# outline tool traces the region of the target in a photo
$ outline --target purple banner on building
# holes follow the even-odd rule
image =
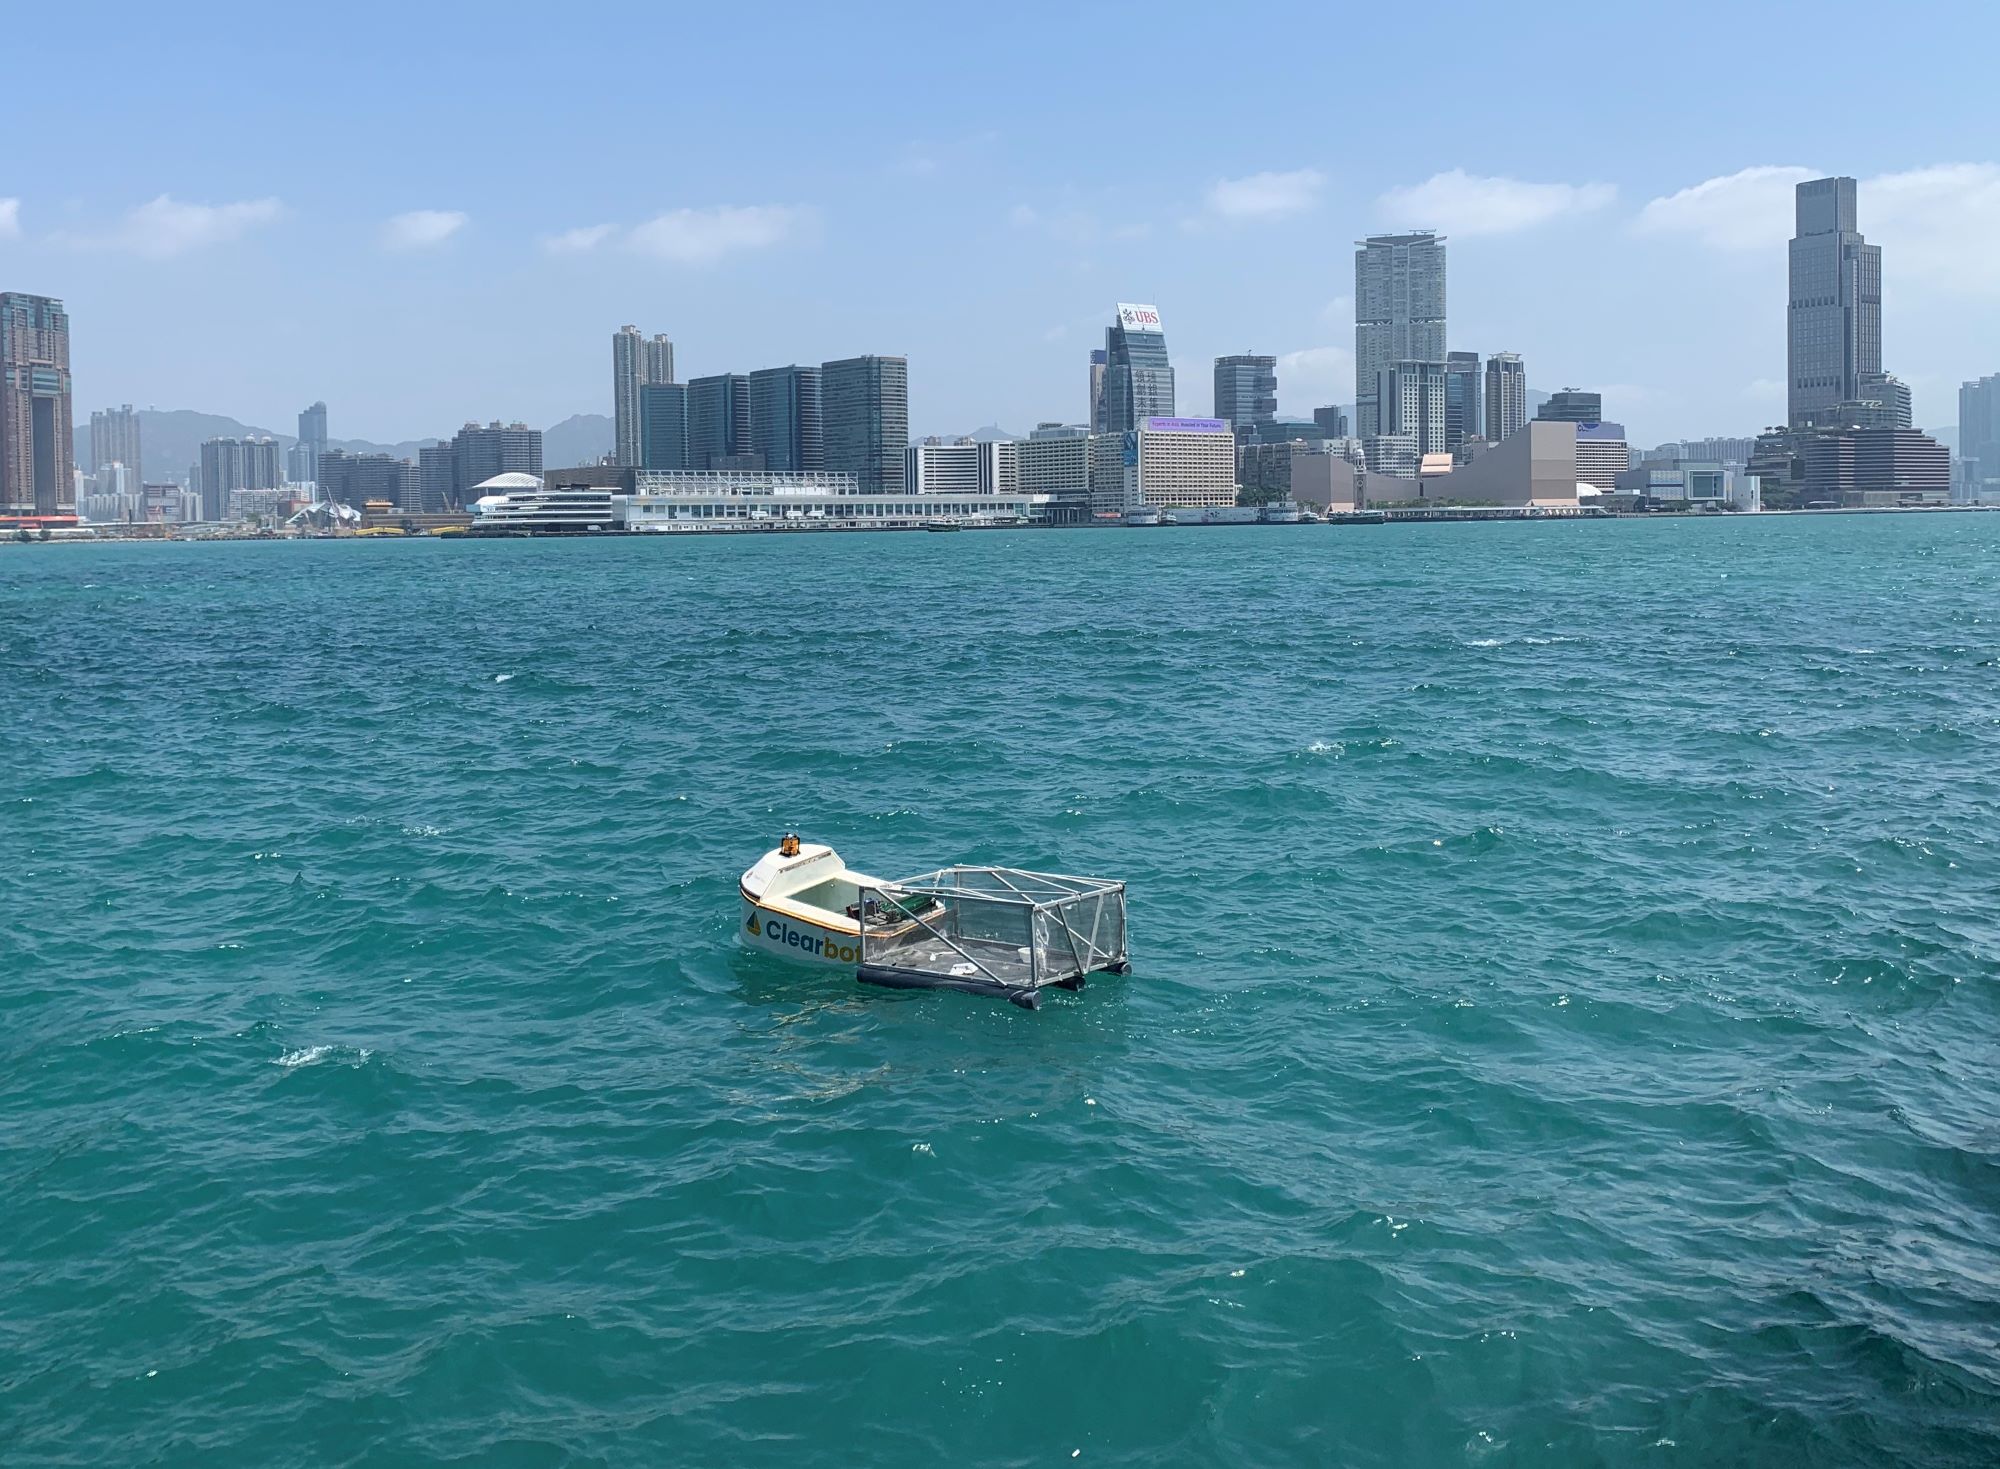
[[[1153,417],[1145,420],[1145,428],[1155,431],[1205,433],[1220,433],[1229,431],[1228,420],[1209,418],[1175,418]]]

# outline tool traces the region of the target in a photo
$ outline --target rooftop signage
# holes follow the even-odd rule
[[[1160,315],[1156,306],[1149,304],[1118,303],[1117,308],[1120,324],[1125,330],[1158,333],[1163,332]]]
[[[1227,420],[1208,418],[1151,417],[1145,420],[1145,425],[1148,430],[1159,432],[1220,433],[1229,431],[1230,426]]]

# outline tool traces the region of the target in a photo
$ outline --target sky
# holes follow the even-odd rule
[[[1083,418],[1089,353],[1120,300],[1159,305],[1186,415],[1208,411],[1215,355],[1276,353],[1282,412],[1352,401],[1352,246],[1365,233],[1428,226],[1449,238],[1449,347],[1523,354],[1531,388],[1596,388],[1635,442],[1750,433],[1783,417],[1785,267],[1793,182],[1833,172],[1859,178],[1862,231],[1884,249],[1884,364],[1911,384],[1920,426],[1954,422],[1959,381],[2000,370],[2000,136],[1990,97],[2000,6],[1956,3],[1780,4],[1480,5],[924,5],[399,3],[11,6],[0,45],[37,61],[4,65],[12,120],[0,155],[0,287],[63,297],[71,316],[76,413],[119,403],[202,410],[289,432],[300,406],[324,398],[333,437],[399,441],[499,417],[539,425],[610,408],[610,336],[624,322],[674,338],[679,377],[875,352],[908,356],[914,434]]]

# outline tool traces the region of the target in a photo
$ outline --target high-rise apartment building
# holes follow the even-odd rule
[[[909,441],[907,360],[902,357],[871,355],[826,362],[820,367],[825,471],[855,475],[862,494],[901,493],[904,489],[905,450]]]
[[[479,497],[471,492],[487,480],[502,473],[524,473],[540,476],[543,470],[542,432],[519,422],[504,425],[496,420],[484,426],[468,422],[453,439],[454,505],[469,505]]]
[[[1484,414],[1485,436],[1489,443],[1497,444],[1522,428],[1527,421],[1525,372],[1522,358],[1518,354],[1502,352],[1489,356],[1486,367]]]
[[[1858,229],[1857,185],[1850,176],[1800,182],[1795,191],[1796,233],[1790,243],[1788,330],[1788,418],[1794,428],[1809,426],[1818,411],[1864,398],[1863,382],[1882,372],[1881,247],[1868,244]]]
[[[419,509],[419,466],[410,461],[395,459],[385,454],[357,455],[330,448],[320,458],[318,487],[321,499],[361,509],[370,501],[384,501],[403,509]]]
[[[1091,349],[1089,369],[1089,400],[1090,404],[1089,427],[1090,432],[1104,432],[1106,428],[1105,417],[1105,381],[1108,363],[1108,354],[1106,349]]]
[[[1274,421],[1277,408],[1276,358],[1272,356],[1244,354],[1216,358],[1214,365],[1214,416],[1229,422],[1239,436],[1249,432],[1256,424]]]
[[[739,456],[751,455],[751,412],[748,376],[741,374],[718,374],[692,379],[687,386],[689,468],[696,470],[751,467],[738,462]]]
[[[73,510],[75,493],[72,397],[68,319],[61,300],[16,292],[0,292],[0,514],[50,516]]]
[[[1538,420],[1589,423],[1601,422],[1603,418],[1602,395],[1596,392],[1565,388],[1550,395],[1534,415]]]
[[[1397,363],[1379,374],[1376,394],[1383,420],[1383,433],[1413,438],[1418,456],[1445,452],[1447,445],[1447,364],[1442,361],[1410,360]]]
[[[274,490],[284,482],[278,442],[271,437],[225,438],[203,441],[200,450],[200,487],[202,499],[202,519],[206,522],[222,522],[231,516],[234,496],[241,491]]]
[[[445,441],[420,447],[414,480],[416,499],[413,508],[426,513],[440,513],[457,504],[459,495],[455,441]],[[321,494],[329,494],[324,484],[320,483]]]
[[[649,471],[664,472],[687,471],[690,467],[689,452],[688,387],[677,383],[650,383],[640,387],[640,468]]]
[[[90,419],[91,470],[93,474],[108,464],[121,464],[129,470],[134,495],[143,481],[141,457],[142,448],[139,416],[129,403],[120,407],[92,412]]]
[[[1965,497],[1970,500],[2000,500],[2000,374],[1993,374],[1963,383],[1959,393],[1958,436],[1959,456],[1962,462]]]
[[[1454,351],[1447,354],[1445,362],[1445,449],[1455,454],[1468,439],[1483,436],[1484,423],[1481,407],[1481,360],[1478,353]]]
[[[673,343],[662,333],[647,340],[636,326],[627,324],[613,335],[614,452],[618,465],[635,468],[640,462],[640,431],[639,388],[647,383],[674,382]]]
[[[824,432],[821,397],[821,375],[819,367],[794,365],[755,371],[748,375],[749,450],[762,456],[764,469],[777,472],[818,472],[824,468]]]
[[[316,401],[298,414],[297,440],[288,453],[287,471],[289,479],[296,483],[316,483],[318,479],[318,460],[328,447],[327,422],[327,408],[324,401]]]
[[[1356,379],[1357,387],[1356,433],[1365,439],[1386,432],[1387,414],[1379,398],[1383,376],[1403,361],[1446,361],[1446,250],[1443,238],[1430,231],[1372,236],[1358,242],[1355,258]]]
[[[1117,433],[1135,430],[1150,417],[1172,417],[1175,413],[1175,380],[1158,309],[1152,305],[1119,303],[1117,323],[1107,328],[1103,431]]]

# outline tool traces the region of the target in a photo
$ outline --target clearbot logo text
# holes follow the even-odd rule
[[[857,963],[860,957],[858,948],[850,944],[842,944],[832,937],[802,931],[775,917],[766,922],[763,927],[764,934],[771,942],[800,950],[808,954],[843,963]],[[754,934],[758,931],[756,917],[753,913],[748,930]]]

